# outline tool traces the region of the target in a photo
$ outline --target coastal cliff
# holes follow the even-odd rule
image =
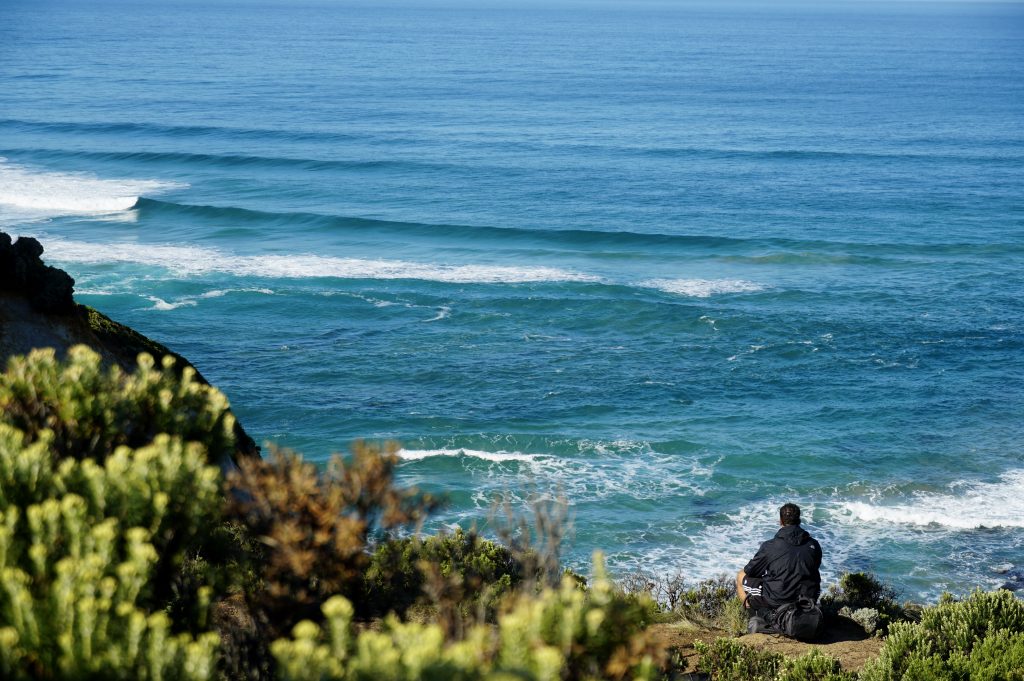
[[[110,318],[93,308],[74,302],[74,279],[62,270],[45,264],[42,258],[44,249],[37,239],[23,236],[13,241],[10,235],[0,232],[0,359],[26,354],[35,348],[52,347],[60,357],[75,345],[84,344],[98,352],[106,363],[116,364],[129,372],[135,369],[139,353],[148,353],[159,362],[165,356],[174,357],[176,368],[192,367],[199,382],[209,384],[199,371],[185,358],[165,346]],[[259,456],[259,447],[236,420],[235,431],[235,458]]]

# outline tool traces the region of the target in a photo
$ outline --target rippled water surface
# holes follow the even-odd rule
[[[568,559],[581,567],[600,546],[615,569],[682,570],[693,578],[737,570],[770,531],[780,502],[799,502],[826,550],[826,572],[871,568],[914,596],[1002,583],[993,565],[1024,562],[1024,302],[1024,9],[1017,3],[861,3],[762,8],[686,4],[443,8],[235,2],[131,4],[10,1],[0,5],[0,227],[43,239],[48,259],[75,276],[79,299],[186,354],[228,396],[249,431],[322,460],[357,437],[402,441],[402,480],[451,495],[442,523],[485,523],[495,493],[564,490],[577,528]]]

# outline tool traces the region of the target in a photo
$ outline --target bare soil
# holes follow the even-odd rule
[[[866,635],[856,623],[841,618],[829,625],[816,643],[804,643],[776,635],[760,634],[748,634],[735,638],[740,642],[758,649],[779,653],[789,658],[798,657],[816,649],[839,660],[843,670],[857,672],[869,661],[878,656],[883,643],[882,639]],[[699,656],[693,646],[694,640],[709,643],[720,637],[731,637],[727,631],[701,628],[685,622],[679,623],[654,625],[651,630],[667,647],[674,648],[687,662],[687,671],[693,672],[697,667]]]

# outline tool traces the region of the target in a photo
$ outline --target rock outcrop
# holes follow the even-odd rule
[[[166,355],[174,356],[178,370],[188,366],[195,368],[188,360],[163,345],[104,315],[95,309],[75,303],[73,296],[74,279],[63,271],[42,262],[43,246],[35,239],[23,237],[13,242],[8,234],[0,232],[0,361],[5,365],[7,356],[26,354],[34,348],[51,347],[62,357],[71,346],[82,344],[92,347],[108,362],[119,365],[128,372],[134,370],[139,352],[147,352],[159,361]],[[259,456],[259,448],[236,420],[235,433],[236,457]],[[197,380],[207,383],[200,372],[196,370]]]
[[[25,298],[34,311],[47,314],[71,314],[75,312],[76,305],[73,299],[74,280],[64,271],[44,264],[41,259],[44,247],[35,239],[23,236],[14,243],[8,234],[0,232],[0,291],[18,294]]]

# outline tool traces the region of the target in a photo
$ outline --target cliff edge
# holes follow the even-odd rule
[[[138,354],[145,351],[159,361],[166,355],[174,356],[177,368],[192,367],[196,372],[196,380],[208,384],[201,373],[185,358],[159,343],[87,306],[76,303],[73,298],[74,279],[64,271],[45,264],[42,259],[43,247],[35,238],[21,237],[13,242],[10,235],[0,231],[0,358],[4,363],[9,356],[26,354],[34,348],[53,347],[61,357],[75,344],[85,344],[97,351],[108,362],[117,364],[127,371],[134,370]],[[259,456],[259,448],[236,420],[235,431],[235,457]]]

